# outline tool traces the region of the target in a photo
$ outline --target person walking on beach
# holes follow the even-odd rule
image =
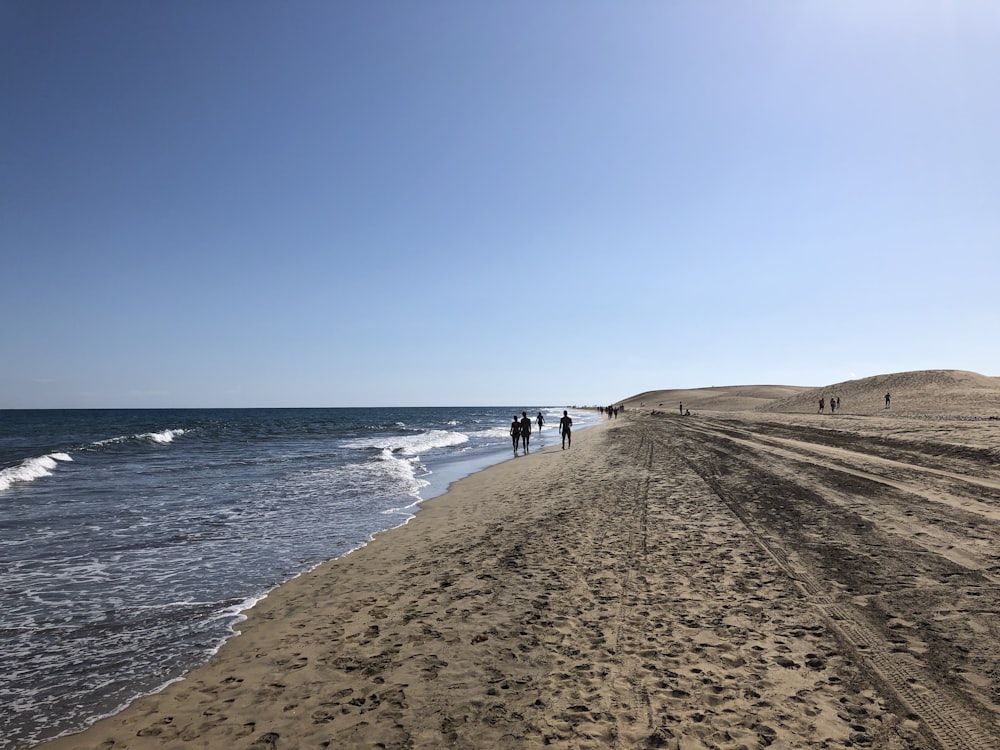
[[[536,420],[538,427],[539,432],[541,432],[543,425],[544,421],[543,416],[541,411],[539,411]]]
[[[524,454],[528,454],[530,436],[532,428],[532,424],[531,419],[526,416],[526,412],[522,410],[522,417],[520,421],[520,429],[522,446]]]
[[[891,398],[889,391],[885,395],[885,407],[883,408],[887,409],[890,408],[890,404]]]
[[[818,413],[822,413],[824,410],[825,402],[824,398],[820,398],[819,400],[819,404]]]
[[[569,443],[571,446],[571,433],[572,419],[568,416],[568,412],[564,409],[563,416],[560,420],[559,425],[560,432],[562,439],[562,450],[566,448]]]
[[[684,403],[680,402],[679,407],[679,411],[682,416],[684,413],[684,409],[683,404]]]
[[[830,408],[830,413],[834,415],[836,408],[836,399],[832,397],[831,398],[829,402]]]
[[[514,456],[517,456],[518,449],[521,432],[521,425],[516,415],[514,415],[510,428],[510,434],[512,438]]]

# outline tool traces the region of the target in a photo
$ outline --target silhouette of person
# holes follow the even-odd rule
[[[520,429],[523,452],[527,454],[529,447],[529,443],[532,426],[531,419],[526,416],[526,412],[522,410],[522,417],[520,421]]]
[[[517,456],[519,442],[521,431],[520,422],[515,414],[510,427],[510,434],[512,438],[514,455]]]
[[[679,411],[682,416],[684,412],[683,404],[684,403],[680,402],[679,407]]]
[[[541,432],[544,421],[541,411],[539,411],[536,420],[538,426],[539,432]]]
[[[568,412],[564,409],[563,416],[560,420],[559,425],[560,432],[562,439],[562,449],[566,448],[569,443],[571,446],[571,435],[572,419],[568,416]]]
[[[832,397],[831,398],[829,402],[830,410],[831,414],[834,414],[836,409],[836,399]]]
[[[819,400],[819,406],[818,413],[822,413],[824,409],[825,404],[825,400],[821,397]]]
[[[888,391],[885,395],[885,407],[883,407],[887,409],[890,408],[891,395]]]

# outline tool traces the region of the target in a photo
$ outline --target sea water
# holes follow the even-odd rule
[[[407,522],[422,500],[444,492],[451,481],[512,456],[508,428],[515,411],[508,407],[450,408],[143,410],[0,410],[0,749],[17,750],[85,725],[176,679],[214,653],[253,604],[282,582],[363,545],[375,533]],[[560,409],[530,407],[529,417],[542,411],[546,429],[532,434],[533,450],[557,443]],[[577,428],[597,421],[593,411],[569,410]]]

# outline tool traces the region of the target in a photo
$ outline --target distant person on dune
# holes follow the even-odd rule
[[[889,392],[888,391],[885,395],[885,407],[883,408],[887,409],[890,408],[891,396]]]
[[[822,398],[819,399],[819,404],[818,413],[822,413],[824,410],[825,402],[826,401]]]
[[[568,416],[568,412],[564,410],[563,416],[560,420],[559,425],[560,432],[562,439],[562,449],[566,448],[569,443],[571,446],[571,435],[572,419]]]

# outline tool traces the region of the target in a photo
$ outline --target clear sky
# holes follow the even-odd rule
[[[0,407],[547,405],[609,403],[648,389],[744,384],[824,385],[887,372],[951,367],[1000,376],[1000,4],[994,0],[455,1],[291,2],[0,0]]]

